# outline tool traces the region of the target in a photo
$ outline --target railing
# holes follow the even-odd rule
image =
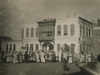
[[[54,40],[54,37],[52,36],[50,37],[39,37],[38,40]]]

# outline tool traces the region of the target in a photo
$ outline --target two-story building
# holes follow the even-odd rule
[[[93,32],[93,26],[91,22],[81,17],[77,17],[77,18],[62,20],[57,20],[52,18],[48,19],[44,19],[43,21],[40,21],[36,23],[26,23],[23,28],[22,31],[22,35],[23,45],[27,47],[28,50],[41,50],[39,49],[48,50],[60,51],[62,47],[63,48],[67,47],[67,49],[71,52],[80,53],[78,52],[83,52],[87,53],[92,51],[89,50],[92,50],[93,42],[92,36]]]

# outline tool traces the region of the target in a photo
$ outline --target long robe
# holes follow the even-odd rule
[[[69,63],[72,63],[72,53],[69,53]]]
[[[13,63],[18,63],[18,58],[17,54],[12,55],[14,56],[13,61]]]
[[[59,61],[61,61],[61,50],[59,53]]]
[[[41,52],[40,55],[41,62],[45,62],[45,60],[44,56],[45,56],[44,52]]]
[[[88,57],[88,62],[91,62],[91,54],[89,54]]]
[[[81,63],[85,61],[85,57],[82,53],[80,60]]]
[[[19,62],[22,63],[23,61],[23,55],[21,53],[19,56]]]
[[[40,62],[39,55],[39,53],[37,51],[35,55],[36,55],[36,62]]]

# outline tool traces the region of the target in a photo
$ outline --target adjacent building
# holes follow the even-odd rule
[[[100,53],[100,20],[99,19],[92,21],[93,23],[93,48],[95,53]]]

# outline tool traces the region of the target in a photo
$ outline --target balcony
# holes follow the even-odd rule
[[[49,41],[50,40],[54,40],[54,36],[50,36],[52,37],[39,37],[38,39],[39,41],[48,40]]]

